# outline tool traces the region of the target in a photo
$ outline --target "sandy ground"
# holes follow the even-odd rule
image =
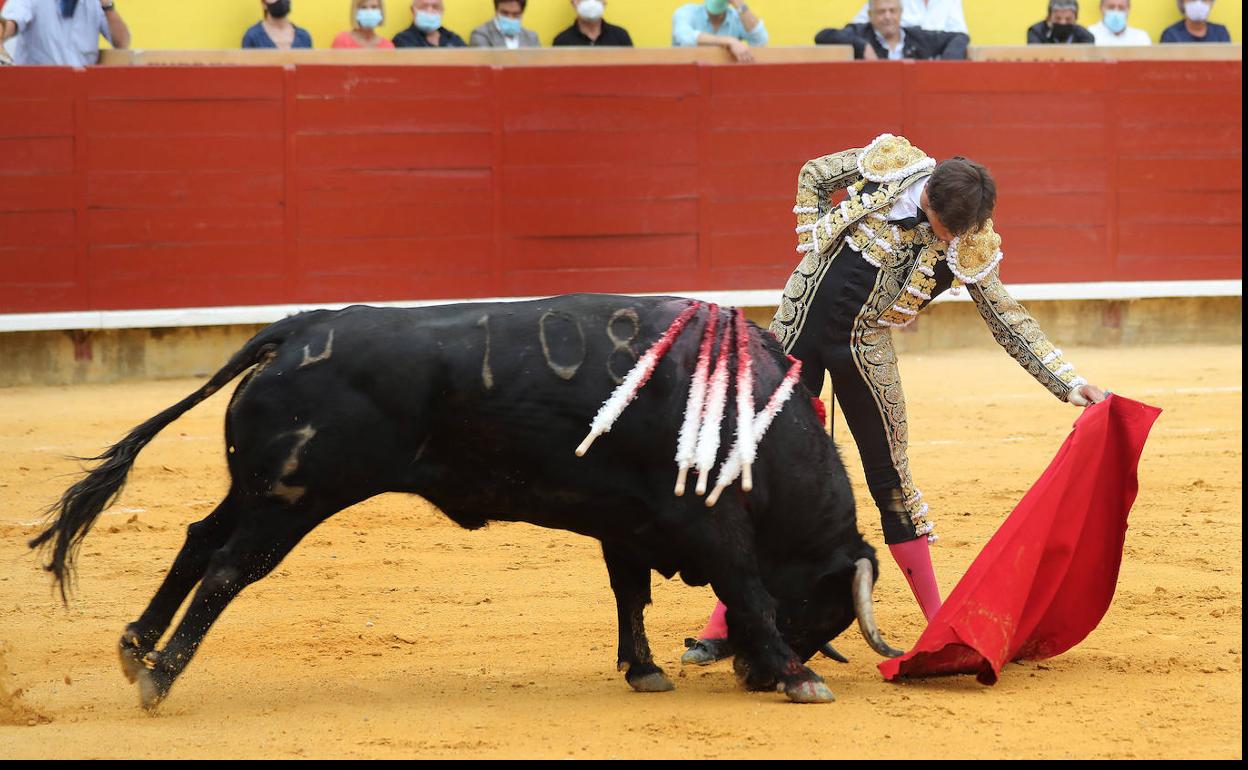
[[[981,687],[970,676],[888,685],[875,670],[876,656],[851,632],[837,643],[852,663],[812,662],[839,698],[830,705],[796,706],[777,694],[739,691],[728,664],[681,671],[681,638],[696,632],[711,604],[711,592],[656,577],[648,625],[657,660],[677,678],[673,694],[633,694],[614,670],[614,606],[595,542],[523,525],[493,525],[480,533],[463,532],[419,499],[390,495],[353,507],[321,526],[271,575],[232,603],[156,717],[145,715],[118,667],[113,647],[125,623],[137,616],[167,570],[189,523],[207,514],[226,487],[220,426],[227,395],[221,393],[170,427],[142,453],[123,497],[100,521],[83,550],[78,596],[65,610],[24,545],[39,511],[69,484],[76,466],[63,455],[94,453],[199,384],[190,380],[0,391],[0,724],[0,758],[415,757],[681,758],[1012,757],[1242,757],[1242,371],[1240,346],[1067,351],[1093,381],[1165,408],[1141,463],[1141,482],[1115,602],[1100,627],[1082,645],[1051,661],[1009,666],[997,687]],[[944,537],[933,552],[943,588],[948,591],[1061,444],[1077,413],[1045,394],[1000,351],[908,356],[902,364],[912,412],[912,463]],[[895,566],[884,560],[876,613],[889,639],[900,647],[918,638],[922,619]],[[870,512],[859,521],[869,540],[882,547],[877,518]],[[861,500],[867,500],[851,446],[844,451]]]

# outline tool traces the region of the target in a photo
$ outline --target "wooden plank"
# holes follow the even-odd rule
[[[195,68],[138,67],[130,68],[92,67],[84,71],[89,100],[121,99],[134,100],[176,100],[191,97],[196,101],[215,100],[279,100],[282,93],[282,71],[279,67],[233,67]]]
[[[1122,156],[1118,158],[1119,191],[1148,191],[1162,199],[1169,199],[1175,192],[1196,191],[1242,191],[1242,158],[1236,153],[1235,157],[1210,157],[1188,156],[1166,157],[1144,156]]]
[[[670,97],[692,96],[698,92],[697,68],[692,66],[640,65],[642,66],[599,67],[593,70],[592,77],[575,67],[557,68],[507,68],[498,72],[498,94],[511,99],[522,99],[526,97],[545,97],[556,94],[567,97],[590,96],[611,97],[615,96]]]
[[[874,94],[869,98],[873,107],[869,110],[846,110],[846,100],[861,98],[855,95],[810,93],[803,97],[766,92],[742,95],[718,95],[709,99],[710,126],[735,130],[765,130],[777,128],[834,130],[842,134],[852,133],[866,137],[859,142],[864,145],[881,132],[880,126],[899,126],[904,118],[904,107],[899,89],[896,93]]]
[[[128,309],[167,307],[269,304],[283,296],[280,264],[275,258],[280,241],[265,243],[201,244],[168,244],[148,246],[92,246],[88,263],[88,279],[94,308],[102,309]]]
[[[47,247],[71,247],[74,242],[74,213],[71,209],[51,211],[0,211],[0,246],[9,249],[25,249]]]
[[[924,124],[991,126],[1048,126],[1062,128],[1072,125],[1104,125],[1108,117],[1104,93],[1031,93],[1022,88],[1017,93],[943,93],[921,92],[915,94],[911,107]]]
[[[418,206],[432,204],[451,204],[473,209],[488,206],[491,199],[491,181],[489,172],[481,169],[447,170],[384,170],[378,171],[358,170],[300,170],[295,173],[300,205],[325,206],[376,204]]]
[[[88,236],[92,246],[148,244],[191,244],[277,241],[281,238],[283,222],[282,209],[277,207],[234,206],[230,207],[196,207],[172,208],[94,209],[88,210]]]
[[[108,137],[88,136],[88,173],[109,172],[141,172],[219,170],[248,170],[258,174],[281,172],[283,139],[280,135],[251,137],[237,136],[219,136],[185,137],[162,135],[145,137]]]
[[[1052,162],[1064,162],[1070,159],[1086,160],[1104,157],[1108,151],[1104,129],[1099,126],[1073,126],[1058,132],[1049,126],[1018,125],[992,130],[975,130],[967,126],[922,125],[911,132],[911,140],[935,157],[942,158],[960,154],[986,164],[1008,159],[1046,159]]]
[[[297,227],[299,239],[337,239],[395,237],[450,237],[488,230],[489,208],[468,206],[453,202],[429,202],[418,205],[373,203],[365,205],[304,205]]]
[[[71,210],[74,205],[74,193],[75,177],[69,174],[46,175],[26,174],[0,174],[0,211],[11,212],[49,210]],[[0,243],[4,242],[3,233],[0,233]]]
[[[417,97],[431,99],[452,99],[483,98],[489,95],[489,70],[480,66],[463,66],[459,67],[437,66],[403,67],[350,65],[346,66],[300,66],[295,69],[296,96],[300,101],[318,98],[382,99],[401,99]],[[408,60],[419,62],[424,52],[415,52]],[[386,51],[382,56],[404,55],[403,51]]]
[[[0,168],[0,178],[13,174],[68,174],[73,172],[74,156],[74,138],[68,137],[45,137],[11,138],[0,139],[0,158],[3,164]]]
[[[1108,87],[1108,67],[1115,65],[1098,62],[1001,62],[989,67],[982,67],[975,61],[929,63],[923,62],[906,62],[911,78],[910,85],[917,93],[1002,93],[1067,94],[1085,92],[1104,92]]]
[[[230,136],[279,138],[283,131],[281,102],[275,101],[233,100],[195,100],[95,100],[88,103],[86,130],[91,136],[149,136],[162,137],[185,136]]]
[[[1190,122],[1186,124],[1153,124],[1141,127],[1124,126],[1119,133],[1118,152],[1123,155],[1155,154],[1159,156],[1182,157],[1226,157],[1242,143],[1242,126],[1238,124],[1206,124]]]
[[[275,172],[259,173],[255,171],[220,171],[206,169],[186,171],[155,172],[106,171],[90,173],[86,179],[88,205],[94,208],[148,208],[252,206],[261,209],[281,206],[284,200],[284,181],[281,174]]]
[[[1128,125],[1141,127],[1160,124],[1190,125],[1194,123],[1205,124],[1224,123],[1242,126],[1242,96],[1238,91],[1233,94],[1201,92],[1150,91],[1146,92],[1123,92],[1118,95],[1119,120]]]
[[[1118,221],[1121,226],[1133,226],[1141,224],[1170,224],[1184,233],[1185,240],[1193,230],[1202,230],[1207,225],[1242,224],[1242,190],[1228,191],[1188,191],[1181,194],[1158,195],[1151,191],[1127,191],[1119,190],[1118,195],[1120,215]]]
[[[711,69],[708,96],[717,101],[726,97],[751,98],[767,95],[783,95],[789,97],[787,112],[797,112],[817,101],[823,100],[839,105],[845,113],[846,100],[869,99],[874,103],[899,96],[902,88],[903,63],[899,62],[878,62],[865,69],[861,63],[841,62],[816,64],[779,64],[767,66],[719,67]]]
[[[296,106],[297,120],[296,129],[300,134],[393,133],[454,132],[458,131],[475,132],[489,131],[491,127],[488,105],[480,99],[450,97],[413,99],[393,96],[386,98],[350,98],[298,99]]]
[[[67,96],[70,92],[73,79],[79,72],[69,67],[2,67],[0,71],[0,104],[7,113],[9,101],[41,100],[60,101],[72,101]]]
[[[503,128],[508,131],[691,131],[696,128],[697,118],[696,104],[691,99],[681,96],[530,96],[520,98],[508,97],[502,101]]]
[[[656,234],[607,237],[540,237],[508,238],[505,242],[505,260],[510,270],[571,270],[569,271],[631,268],[635,270],[668,269],[695,270],[697,266],[697,237],[691,232],[680,234]]]
[[[15,138],[53,137],[72,136],[74,128],[73,115],[73,101],[69,99],[0,99],[0,115],[6,116],[0,122],[0,139]]]
[[[605,197],[597,200],[583,200],[572,206],[563,201],[506,200],[503,211],[503,232],[508,236],[571,236],[575,237],[691,233],[695,230],[697,221],[697,201],[692,199],[666,201],[618,200]]]
[[[611,132],[530,132],[514,131],[503,134],[503,161],[505,165],[603,165],[660,164],[668,162],[687,162],[696,156],[697,142],[695,133],[682,131],[659,131],[647,133]]]
[[[503,169],[501,183],[503,195],[508,199],[540,199],[570,201],[591,201],[608,198],[625,199],[662,200],[692,198],[698,195],[697,165],[674,161],[670,163],[653,165],[629,164],[616,167],[600,165],[568,166],[535,165],[531,166],[511,165]]]
[[[489,168],[492,151],[492,141],[489,133],[395,133],[389,134],[303,135],[294,138],[296,153],[296,169],[366,170],[423,169],[454,168],[458,169]]]

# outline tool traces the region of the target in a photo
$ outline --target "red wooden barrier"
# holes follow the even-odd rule
[[[1242,66],[1241,62],[909,63],[728,66],[664,65],[575,68],[402,67],[149,67],[88,69],[4,68],[0,79],[0,313],[534,295],[574,291],[642,292],[780,288],[795,262],[792,205],[796,172],[807,158],[867,142],[881,132],[903,133],[937,157],[964,154],[992,167],[1001,189],[996,222],[1004,238],[1006,280],[1028,282],[1241,278]]]

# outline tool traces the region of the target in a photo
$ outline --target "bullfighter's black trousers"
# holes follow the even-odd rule
[[[879,270],[843,244],[838,249],[809,306],[808,316],[790,352],[802,362],[802,379],[813,394],[821,393],[825,371],[830,375],[835,402],[840,406],[860,454],[868,486],[879,511],[886,544],[911,541],[931,530],[922,519],[927,507],[919,508],[921,497],[910,478],[907,450],[908,439],[905,406],[890,329],[873,324],[871,308],[878,290]]]

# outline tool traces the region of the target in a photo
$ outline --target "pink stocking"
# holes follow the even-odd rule
[[[928,540],[924,535],[914,540],[889,545],[889,549],[894,559],[902,571],[926,619],[930,621],[936,614],[942,603],[931,560]]]
[[[717,602],[715,607],[702,632],[700,633],[699,638],[704,639],[726,639],[728,635],[728,629],[726,621],[726,606],[721,602]]]

